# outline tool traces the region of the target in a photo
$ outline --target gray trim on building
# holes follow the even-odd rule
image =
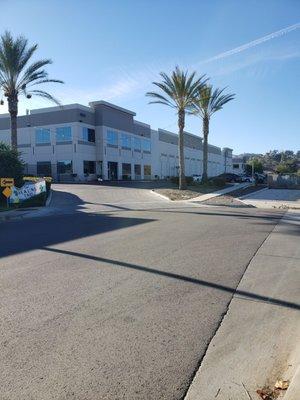
[[[36,143],[35,145],[36,147],[40,147],[51,146],[51,143]]]
[[[78,140],[78,144],[91,146],[95,146],[96,145],[95,142],[90,142],[82,140]]]
[[[151,129],[150,125],[145,124],[138,121],[134,121],[133,129],[133,133],[136,135],[141,136],[148,138],[151,138]]]
[[[18,128],[34,127],[38,127],[50,125],[65,124],[76,122],[80,122],[95,126],[95,117],[94,113],[81,110],[80,108],[73,109],[63,108],[56,111],[33,113],[26,115],[18,116],[17,122]],[[0,118],[0,130],[10,129],[10,118],[8,117],[6,118]]]
[[[222,153],[221,149],[215,146],[208,144],[208,153],[216,154],[221,155]]]
[[[125,110],[118,107],[114,107],[108,103],[102,102],[95,102],[93,107],[95,111],[95,126],[104,126],[117,129],[123,131],[121,130],[128,132],[133,133],[134,130],[133,125],[134,127],[133,117],[134,113]]]
[[[59,141],[58,143],[58,141],[54,144],[59,145],[68,145],[73,144],[73,141]]]
[[[190,148],[195,149],[202,150],[202,138],[196,136],[188,133],[184,131],[184,146]],[[158,129],[158,132],[159,140],[163,142],[171,144],[178,145],[178,135],[171,132],[166,131],[162,129]]]

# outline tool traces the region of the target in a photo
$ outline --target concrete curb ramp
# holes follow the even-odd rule
[[[256,390],[268,385],[273,388],[277,379],[291,380],[290,388],[280,396],[285,395],[284,400],[300,400],[300,394],[300,367],[300,306],[299,302],[300,256],[299,236],[300,232],[300,212],[288,212],[264,242],[251,260],[232,300],[228,310],[218,330],[210,344],[185,398],[185,400],[240,400],[259,399]]]
[[[201,195],[191,199],[186,200],[186,201],[193,202],[201,202],[226,194],[242,188],[248,187],[249,186],[253,184],[249,183],[246,182],[246,183],[235,184],[232,186],[213,192]]]

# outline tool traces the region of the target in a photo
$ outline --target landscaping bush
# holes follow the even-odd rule
[[[24,165],[22,161],[19,158],[19,154],[16,150],[12,150],[7,144],[0,142],[0,177],[4,177],[15,178],[15,186],[22,185],[22,181]]]
[[[217,177],[213,177],[209,179],[207,183],[212,186],[225,186],[226,184],[226,179],[224,177],[216,176]]]
[[[16,206],[22,208],[29,207],[40,207],[45,205],[47,198],[47,193],[40,193],[40,194],[33,197],[29,199],[23,201]]]
[[[179,178],[178,176],[174,176],[170,178],[170,181],[174,184],[179,185]],[[189,176],[186,176],[186,182],[188,186],[194,184],[193,177]]]

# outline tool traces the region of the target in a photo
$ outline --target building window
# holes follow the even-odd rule
[[[239,169],[239,164],[233,164],[233,169]]]
[[[72,141],[72,132],[71,127],[58,127],[60,128],[56,128],[56,140],[57,142],[61,142]]]
[[[141,165],[137,164],[136,165],[135,163],[134,168],[135,179],[141,179]]]
[[[151,177],[151,165],[144,165],[144,179],[150,179]]]
[[[61,161],[58,161],[57,164],[57,173],[60,174],[72,174],[72,161],[70,160],[65,160]]]
[[[118,133],[114,131],[109,130],[108,132],[107,130],[107,144],[113,146],[118,146]]]
[[[40,176],[50,176],[52,175],[51,168],[51,162],[49,161],[39,161],[41,162],[37,162],[37,175]]]
[[[84,174],[95,174],[95,161],[83,161],[83,166]]]
[[[71,127],[65,126],[67,127],[60,127],[56,128],[56,142],[63,142],[72,141],[72,132]]]
[[[91,142],[95,142],[95,130],[90,128],[84,127],[82,129],[82,140],[84,141]]]
[[[125,134],[121,134],[121,144],[122,148],[129,149],[131,149],[131,137],[129,135]]]
[[[134,138],[134,150],[139,151],[141,151],[141,139],[139,138]]]
[[[50,129],[42,128],[40,128],[35,130],[35,140],[36,144],[50,144]]]
[[[151,151],[151,143],[149,139],[143,139],[142,142],[142,146],[143,152],[147,152],[150,153]]]
[[[123,163],[122,166],[122,179],[125,180],[130,180],[131,178],[131,164],[127,163]]]

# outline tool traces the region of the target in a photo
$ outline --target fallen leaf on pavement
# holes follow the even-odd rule
[[[274,400],[274,395],[273,397],[274,392],[270,389],[269,388],[265,388],[263,389],[259,389],[257,390],[257,394],[262,398],[260,399],[267,400]]]
[[[287,379],[286,381],[282,380],[277,380],[275,384],[275,387],[276,389],[287,390],[287,389],[289,385],[289,381]]]

